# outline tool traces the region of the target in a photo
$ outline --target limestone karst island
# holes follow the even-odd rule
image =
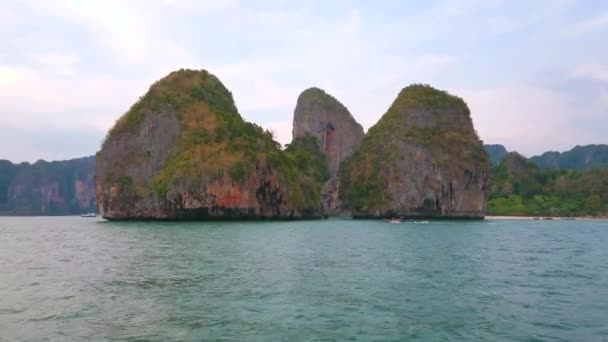
[[[229,91],[216,76],[204,70],[182,70],[171,73],[152,85],[147,93],[122,116],[108,133],[96,158],[95,183],[99,213],[108,220],[225,220],[248,219],[304,219],[339,215],[360,218],[484,218],[486,210],[489,188],[490,159],[473,126],[468,107],[462,99],[427,85],[414,84],[403,88],[388,110],[366,134],[342,103],[319,88],[305,89],[297,99],[293,122],[293,141],[283,149],[270,132],[242,118]]]
[[[8,0],[0,8],[0,147],[0,341],[582,341],[608,341],[608,43],[608,1],[532,1],[436,0],[378,1],[178,0],[124,1]]]

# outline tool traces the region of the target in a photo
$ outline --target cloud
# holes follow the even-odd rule
[[[508,150],[516,150],[529,156],[542,153],[547,150],[566,150],[577,144],[605,143],[605,127],[608,127],[608,118],[600,107],[593,105],[586,107],[579,107],[573,99],[576,95],[545,88],[531,87],[508,87],[506,88],[472,89],[463,89],[458,92],[467,101],[472,113],[472,117],[476,128],[485,143],[498,143],[505,144]]]
[[[608,66],[603,65],[599,64],[586,64],[577,66],[571,75],[574,77],[580,77],[595,80],[601,81],[608,82]]]
[[[0,149],[0,159],[7,159],[17,163],[24,161],[33,162],[37,160],[42,159],[49,161],[54,160],[70,159],[92,155],[97,149],[104,134],[101,130],[98,130],[93,127],[82,126],[77,130],[68,128],[56,127],[50,129],[46,127],[27,127],[6,125],[3,121],[0,125],[0,131],[4,132],[0,136],[0,146],[4,146],[5,148]]]
[[[594,32],[608,28],[608,12],[604,12],[594,17],[586,19],[571,25],[562,30],[562,36],[568,37],[570,38]]]
[[[606,89],[578,86],[583,80],[606,81],[606,67],[600,64],[588,64],[588,60],[601,60],[607,50],[599,44],[594,52],[579,53],[559,41],[554,51],[541,40],[567,29],[579,34],[596,31],[606,27],[603,13],[585,22],[575,22],[568,14],[574,3],[570,0],[515,2],[499,0],[444,0],[417,3],[339,3],[294,3],[282,1],[245,2],[236,0],[218,1],[173,0],[87,1],[56,0],[45,2],[26,0],[6,4],[0,8],[0,34],[7,39],[0,56],[0,127],[24,128],[28,132],[41,128],[77,134],[83,131],[91,132],[91,141],[100,141],[103,134],[154,81],[181,67],[204,68],[217,75],[232,92],[241,113],[245,118],[275,131],[278,140],[284,144],[291,140],[291,122],[297,96],[303,89],[313,86],[321,87],[344,103],[365,129],[373,125],[388,108],[402,87],[412,83],[429,83],[437,87],[452,90],[470,103],[482,137],[489,142],[508,142],[527,152],[597,140],[597,127],[605,123]],[[552,82],[531,86],[530,73],[546,71],[549,65],[560,70],[558,79],[577,79],[570,86],[559,89]],[[39,150],[27,148],[29,141],[23,143],[23,159],[49,151],[49,155],[60,156],[51,140],[39,145]],[[536,122],[540,133],[538,137],[521,122]],[[549,63],[543,54],[550,50],[556,55]],[[585,124],[571,123],[577,115]],[[72,150],[65,149],[64,158],[71,157]],[[551,130],[564,130],[564,135],[553,134]],[[21,147],[14,146],[15,156]]]
[[[70,52],[48,51],[38,53],[32,53],[31,58],[35,65],[51,75],[66,76],[73,76],[76,72],[77,67],[80,61],[80,56],[74,53]]]
[[[73,78],[55,77],[45,73],[22,67],[0,66],[0,112],[3,113],[1,123],[18,127],[45,127],[49,128],[70,127],[74,129],[90,126],[105,130],[109,127],[120,114],[128,109],[128,104],[134,102],[148,86],[124,79],[109,77],[101,77]]]
[[[600,102],[603,107],[603,108],[608,114],[608,89],[606,89],[602,91],[600,95]]]

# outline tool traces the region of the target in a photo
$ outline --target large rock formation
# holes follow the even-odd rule
[[[293,121],[293,144],[299,140],[308,137],[315,137],[320,148],[326,156],[329,174],[323,189],[323,204],[326,211],[331,214],[340,214],[341,204],[338,197],[339,187],[337,176],[341,162],[350,155],[363,139],[364,133],[362,126],[354,119],[346,107],[336,99],[322,90],[314,87],[302,92],[298,98]]]
[[[364,131],[360,124],[356,122],[346,107],[336,99],[319,88],[310,88],[300,93],[294,113],[293,128],[293,140],[307,135],[311,135],[317,138],[322,151],[327,155],[330,177],[334,178],[337,174],[341,161],[348,157],[364,138]]]
[[[320,195],[321,185],[316,176],[298,168],[296,158],[281,150],[279,144],[273,140],[272,135],[257,125],[245,122],[239,114],[230,93],[216,77],[205,71],[181,70],[172,73],[154,84],[150,89],[113,127],[97,156],[96,183],[98,205],[101,215],[108,219],[230,219],[253,218],[295,218],[314,217],[322,215]]]
[[[420,217],[482,218],[485,214],[488,186],[489,158],[473,127],[468,107],[462,99],[425,85],[412,85],[403,89],[388,111],[368,132],[360,147],[342,163],[340,175],[340,196],[353,211],[354,216],[365,217],[389,217],[393,216]]]
[[[95,211],[95,194],[93,181],[95,160],[93,156],[89,157],[63,161],[46,162],[41,160],[33,164],[23,163],[15,165],[5,160],[0,160],[0,215],[63,215],[78,214]]]

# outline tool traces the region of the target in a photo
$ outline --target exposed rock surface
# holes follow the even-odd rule
[[[95,193],[93,181],[95,160],[93,156],[89,157],[63,161],[46,162],[41,160],[33,164],[23,163],[15,165],[5,160],[0,160],[0,215],[63,215],[78,214],[95,211]]]
[[[294,111],[293,128],[293,141],[309,136],[315,137],[321,149],[327,158],[329,177],[325,183],[322,193],[324,209],[330,214],[339,214],[341,205],[338,197],[339,187],[337,176],[341,162],[350,155],[363,139],[364,133],[362,126],[354,119],[346,107],[336,99],[321,89],[312,87],[302,92],[298,98],[296,107]]]
[[[322,215],[320,196],[321,184],[315,177],[298,168],[294,158],[280,149],[280,145],[272,139],[272,135],[257,125],[245,122],[239,114],[230,93],[216,77],[205,71],[179,70],[156,82],[144,96],[115,124],[97,155],[96,184],[99,212],[106,219],[155,219],[166,220],[268,218],[295,218],[316,217]]]
[[[336,99],[319,88],[309,88],[299,95],[294,113],[293,128],[293,140],[308,135],[312,135],[318,139],[321,149],[328,157],[330,177],[335,178],[342,160],[349,156],[352,152],[361,142],[364,136],[363,128],[352,116],[346,107]]]
[[[462,99],[425,85],[412,85],[403,89],[388,111],[368,132],[360,147],[342,163],[340,174],[340,197],[351,208],[355,217],[390,217],[394,216],[411,217],[480,218],[485,216],[488,188],[489,158],[473,127],[468,107]]]

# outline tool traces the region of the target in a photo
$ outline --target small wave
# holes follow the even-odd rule
[[[24,312],[28,309],[22,308],[24,309],[0,309],[0,315],[8,315],[19,314]]]

